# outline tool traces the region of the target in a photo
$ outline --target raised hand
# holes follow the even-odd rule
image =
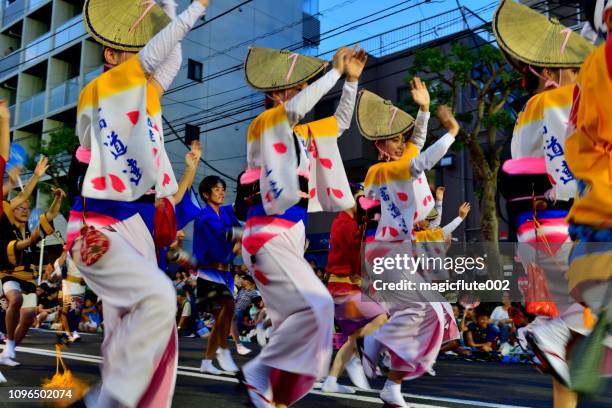
[[[199,141],[193,141],[191,145],[191,151],[186,154],[185,159],[185,163],[187,167],[195,169],[198,166],[202,153],[201,145]]]
[[[358,49],[358,44],[356,44],[351,51],[350,57],[346,63],[345,68],[346,80],[349,82],[354,82],[358,80],[362,74],[368,58],[367,54],[363,48]]]
[[[442,201],[444,197],[445,189],[445,187],[441,186],[440,186],[436,188],[435,192],[435,196],[437,201]]]
[[[209,0],[199,0],[199,1],[202,6],[207,8],[209,4]]]
[[[426,86],[424,82],[418,77],[414,77],[410,82],[411,88],[411,94],[414,101],[419,106],[421,111],[425,112],[429,112],[430,100],[430,96]]]
[[[44,156],[41,156],[35,168],[34,173],[39,178],[43,176],[46,172],[49,167],[48,162],[48,158]]]
[[[346,47],[342,47],[337,50],[333,58],[332,63],[333,68],[337,70],[341,74],[345,74],[347,59],[351,57],[352,50]]]
[[[437,110],[437,116],[441,124],[447,129],[448,133],[455,137],[459,134],[460,127],[453,114],[449,107],[446,105],[440,105]]]
[[[8,109],[8,105],[6,100],[4,99],[0,99],[0,121],[4,121],[8,122],[10,119],[10,112]]]
[[[471,209],[471,207],[470,203],[466,202],[459,207],[459,217],[463,219],[465,219],[469,213]]]
[[[59,213],[62,201],[66,194],[61,188],[52,188],[51,190],[53,194],[54,199],[46,214],[47,219],[50,221],[54,219]]]

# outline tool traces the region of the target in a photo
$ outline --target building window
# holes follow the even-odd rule
[[[188,61],[188,74],[187,72],[188,79],[194,80],[195,81],[202,82],[203,76],[203,64],[200,62],[190,59]]]

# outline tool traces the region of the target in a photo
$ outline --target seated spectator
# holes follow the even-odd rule
[[[504,292],[502,296],[502,305],[496,307],[491,314],[490,319],[492,324],[496,325],[500,333],[500,342],[503,343],[507,342],[510,335],[510,333],[514,331],[513,322],[509,315],[508,311],[512,306],[511,301],[511,297],[509,292]]]
[[[195,337],[194,331],[195,327],[194,323],[195,323],[194,315],[192,311],[192,307],[189,290],[179,289],[177,292],[177,327],[179,336],[190,337]]]
[[[96,333],[101,326],[102,320],[100,306],[96,304],[94,300],[90,297],[86,297],[85,302],[85,306],[82,310],[81,318],[81,322],[79,324],[79,330],[83,332]]]
[[[489,355],[497,350],[497,344],[499,336],[499,332],[494,325],[490,324],[488,315],[483,311],[478,311],[476,321],[469,324],[466,333],[466,345],[477,351],[481,351]]]
[[[51,324],[56,321],[57,313],[59,309],[58,292],[45,283],[41,283],[41,285],[36,288],[38,303],[36,311],[37,315],[34,323],[34,327],[39,328],[43,323],[47,323]]]
[[[457,354],[463,357],[470,357],[471,355],[470,351],[462,347],[462,343],[461,340],[450,340],[442,345],[440,349],[440,354],[444,354],[453,353]],[[452,305],[454,317],[458,327],[460,327],[460,320],[459,316],[460,312],[460,306],[456,304]]]
[[[466,334],[469,324],[476,323],[476,315],[474,309],[470,307],[466,307],[461,318],[457,322],[460,331],[461,339],[463,339],[464,345],[467,341]]]
[[[259,293],[257,290],[254,279],[249,275],[245,275],[241,277],[241,283],[242,287],[237,294],[235,305],[235,321],[238,327],[238,332],[242,333],[246,328],[244,324],[244,317],[250,317],[248,313],[255,298],[260,297]]]

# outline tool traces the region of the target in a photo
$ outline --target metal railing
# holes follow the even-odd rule
[[[45,91],[37,94],[28,99],[21,102],[19,106],[19,119],[18,126],[33,119],[43,115],[45,110]]]
[[[2,27],[4,27],[19,19],[23,17],[25,10],[25,0],[16,0],[9,3],[7,0],[5,3],[5,8],[2,20]]]
[[[55,49],[74,40],[85,34],[86,30],[84,24],[76,24],[82,20],[82,16],[79,14],[67,21],[55,30]]]
[[[52,45],[52,36],[49,32],[40,36],[32,41],[25,47],[24,60],[29,62],[38,57],[47,53],[51,51]]]
[[[50,0],[30,0],[28,6],[28,12],[33,10],[38,7],[48,2]]]
[[[10,115],[10,127],[13,127],[15,122],[16,105],[12,105],[8,108]]]
[[[50,104],[49,111],[53,111],[59,109],[77,102],[80,90],[79,85],[79,77],[74,78],[70,79],[59,85],[51,89],[50,94]]]
[[[21,53],[21,49],[12,52],[6,56],[0,59],[0,77],[6,75],[10,72],[14,71],[17,66],[19,65],[20,61]]]
[[[84,79],[84,85],[86,85],[90,82],[95,78],[101,74],[103,70],[103,66],[99,66],[99,67],[85,74]]]

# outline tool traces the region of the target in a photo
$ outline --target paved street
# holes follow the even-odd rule
[[[440,361],[436,366],[436,377],[426,376],[414,381],[404,384],[403,392],[414,408],[435,407],[551,407],[549,378],[538,373],[532,366],[458,361]],[[244,407],[245,399],[236,386],[236,381],[230,376],[216,376],[201,374],[198,369],[205,340],[182,338],[180,342],[179,372],[174,401],[174,407],[195,406],[218,407]],[[52,375],[55,367],[55,355],[53,350],[54,334],[49,332],[33,330],[18,350],[17,360],[23,364],[17,368],[1,367],[2,372],[9,381],[2,386],[34,386],[40,384],[41,379]],[[102,339],[100,335],[83,335],[83,341],[73,345],[64,353],[66,362],[75,375],[91,383],[98,381],[99,346]],[[315,390],[295,406],[302,408],[327,407],[374,407],[382,405],[376,392],[361,392],[347,396],[323,394],[319,390]],[[607,392],[596,400],[582,403],[579,407],[598,408],[611,407],[612,389],[608,387]],[[244,364],[248,359],[234,354],[237,365]],[[381,389],[383,379],[371,382],[374,388]],[[342,378],[339,382],[348,384],[348,379]]]

